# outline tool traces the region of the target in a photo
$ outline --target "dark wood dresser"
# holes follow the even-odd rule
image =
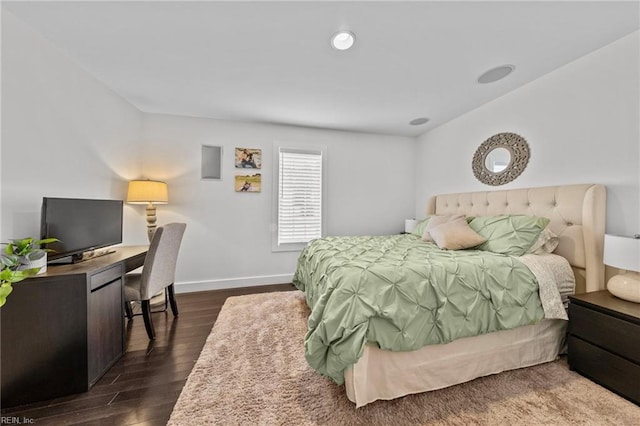
[[[607,290],[570,296],[569,313],[568,361],[571,369],[576,371],[633,402],[640,405],[640,305],[614,297]]]
[[[147,250],[146,246],[127,247],[119,245],[114,253],[77,264],[49,266],[47,272],[15,284],[13,291],[0,311],[0,407],[4,408],[86,391],[122,356],[125,350],[124,330],[123,291],[124,274],[143,265]]]

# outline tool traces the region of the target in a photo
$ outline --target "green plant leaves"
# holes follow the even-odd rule
[[[30,276],[35,275],[39,272],[40,268],[32,268],[20,271],[16,269],[29,265],[30,262],[41,259],[49,252],[54,250],[39,248],[43,244],[48,244],[60,241],[56,238],[48,238],[39,240],[29,237],[27,238],[10,240],[0,257],[0,307],[4,305],[8,296],[13,290],[12,284],[19,282]]]
[[[12,286],[11,285],[6,283],[2,283],[0,286],[0,307],[4,305],[8,296],[13,290]]]
[[[1,255],[0,256],[0,263],[2,264],[3,268],[5,267],[15,269],[20,265],[20,257],[14,254],[3,254]]]
[[[39,268],[33,268],[21,271],[15,271],[8,268],[4,268],[0,273],[0,281],[3,286],[6,282],[10,285],[21,281],[27,278],[36,274],[39,270]]]
[[[60,240],[56,238],[48,238],[46,239],[42,239],[35,242],[36,245],[49,244],[55,242],[59,242]]]
[[[5,253],[10,254],[16,254],[20,256],[23,256],[29,253],[34,247],[34,240],[31,236],[27,238],[10,240],[10,241],[5,250]]]
[[[56,238],[49,238],[38,240],[36,241],[33,237],[26,238],[9,240],[5,249],[5,254],[10,255],[15,254],[19,256],[26,256],[34,252],[51,252],[51,249],[40,249],[41,245],[61,241]]]
[[[0,271],[0,307],[7,303],[7,298],[13,290],[12,284],[19,282],[33,275],[37,274],[40,268],[32,268],[19,271],[17,269],[24,264],[24,258],[30,261],[42,258],[47,252],[38,248],[33,249],[33,238],[25,238],[21,240],[11,240],[5,249],[3,254],[0,254],[0,264],[2,267]]]
[[[3,268],[0,272],[0,307],[4,305],[9,294],[13,291],[12,284],[19,282],[31,276],[36,275],[40,268],[33,268],[21,271],[17,271],[10,268],[9,266],[5,265],[5,259],[9,259],[11,262],[10,256],[18,257],[14,255],[4,255],[0,257],[3,259]]]

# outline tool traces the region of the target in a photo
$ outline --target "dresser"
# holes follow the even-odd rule
[[[640,305],[614,297],[607,290],[570,296],[569,313],[568,359],[570,368],[631,401],[640,405]]]
[[[125,350],[124,330],[123,293],[124,274],[143,265],[147,250],[146,246],[126,247],[116,247],[114,253],[76,264],[49,266],[47,272],[15,284],[13,291],[0,311],[0,358],[1,406],[4,408],[86,391],[122,356]]]

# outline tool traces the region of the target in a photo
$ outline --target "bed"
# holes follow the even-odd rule
[[[526,300],[519,305],[523,325],[472,336],[458,337],[441,344],[430,344],[409,350],[384,350],[385,345],[370,341],[360,350],[356,359],[346,359],[349,367],[332,378],[339,383],[344,382],[347,396],[359,407],[379,399],[392,399],[409,394],[438,389],[468,381],[483,376],[554,360],[564,346],[567,320],[540,317],[539,309],[536,313]],[[595,291],[604,288],[604,268],[602,257],[605,220],[605,189],[603,185],[585,184],[561,186],[438,195],[428,201],[426,215],[448,215],[459,214],[467,216],[524,215],[548,218],[548,228],[559,236],[559,244],[553,253],[566,259],[567,267],[575,278],[575,292]],[[309,324],[325,321],[313,318],[314,310],[322,296],[319,290],[303,283],[313,281],[310,277],[302,278],[297,270],[294,283],[305,292],[312,311]],[[398,245],[407,244],[400,236],[391,236],[385,241]],[[329,275],[343,273],[338,267],[324,272],[321,281]],[[339,336],[335,339],[336,344],[353,345]],[[356,315],[345,307],[340,315]],[[342,240],[330,240],[329,244],[342,244]],[[410,273],[398,267],[396,274]],[[377,239],[368,244],[387,244]],[[307,357],[311,365],[312,351],[307,351]],[[498,276],[496,282],[512,279]],[[334,358],[341,359],[342,354],[337,351]],[[308,336],[307,346],[315,345]],[[309,275],[316,269],[311,265]],[[528,297],[515,294],[515,298]],[[553,279],[561,277],[556,274]]]

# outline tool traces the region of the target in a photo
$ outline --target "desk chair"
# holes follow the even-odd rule
[[[128,319],[133,318],[130,302],[135,301],[140,301],[146,331],[151,341],[156,337],[151,317],[151,309],[150,300],[154,295],[163,290],[167,292],[172,312],[175,317],[179,316],[174,291],[175,271],[180,244],[186,227],[185,223],[171,223],[157,228],[153,237],[144,262],[142,273],[134,273],[126,274],[124,287],[125,309]]]

